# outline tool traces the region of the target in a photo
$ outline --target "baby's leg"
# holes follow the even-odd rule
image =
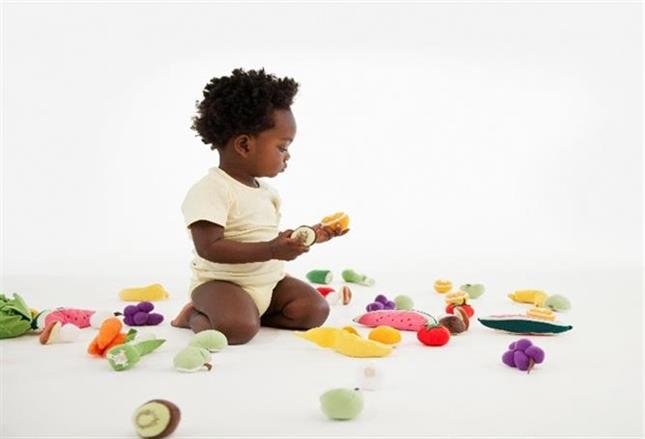
[[[188,319],[190,328],[196,333],[207,329],[216,329],[225,334],[230,344],[243,344],[251,340],[257,333],[260,327],[260,320],[257,307],[248,293],[239,286],[233,283],[222,281],[214,280],[205,283],[195,288],[192,293],[192,305],[194,309]]]
[[[323,325],[329,314],[329,305],[322,295],[307,283],[292,277],[287,276],[277,284],[273,291],[271,303],[261,319],[262,326],[293,329],[308,329]]]

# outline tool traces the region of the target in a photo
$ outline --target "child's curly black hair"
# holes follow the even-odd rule
[[[265,73],[264,69],[245,71],[239,68],[232,71],[230,76],[212,78],[205,87],[203,93],[204,98],[201,102],[197,101],[197,114],[193,119],[192,129],[196,131],[204,144],[210,144],[212,150],[223,148],[232,137],[239,134],[246,134],[255,135],[274,126],[272,115],[273,111],[289,109],[298,90],[299,84],[292,79],[286,77],[278,79],[274,75]]]

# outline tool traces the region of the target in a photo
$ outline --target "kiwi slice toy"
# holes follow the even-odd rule
[[[291,239],[298,238],[302,239],[304,245],[309,246],[313,245],[316,241],[316,233],[314,229],[309,226],[304,225],[297,228],[292,232]]]
[[[133,421],[136,432],[141,438],[158,439],[163,438],[173,433],[178,425],[181,416],[179,408],[173,403],[169,401],[161,399],[155,399],[147,402],[137,408],[133,416]]]

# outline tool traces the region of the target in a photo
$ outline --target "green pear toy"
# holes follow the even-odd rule
[[[217,352],[223,349],[228,346],[228,341],[225,335],[219,331],[215,330],[205,330],[194,335],[188,345],[201,348],[208,350],[210,352]]]
[[[354,389],[338,388],[325,392],[320,398],[321,408],[324,414],[331,419],[338,420],[350,420],[359,415],[363,408],[363,398],[362,393],[358,388]]]
[[[175,369],[182,372],[195,372],[201,370],[204,366],[209,372],[212,368],[210,362],[212,358],[210,352],[206,349],[194,346],[188,346],[175,355],[173,362]]]

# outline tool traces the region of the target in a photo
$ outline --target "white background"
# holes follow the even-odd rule
[[[506,400],[508,434],[526,434],[526,421],[537,409],[554,420],[559,411],[574,407],[559,423],[540,423],[536,433],[631,435],[642,434],[642,13],[640,4],[354,4],[210,4],[11,4],[3,5],[1,291],[22,293],[33,307],[104,305],[121,287],[160,281],[171,289],[174,301],[163,309],[169,316],[182,304],[188,282],[191,244],[185,231],[179,207],[188,188],[219,160],[188,128],[203,87],[211,77],[229,74],[234,67],[265,68],[272,74],[294,77],[302,85],[293,108],[299,127],[288,172],[270,181],[282,194],[284,228],[313,223],[338,209],[350,213],[352,231],[344,238],[318,247],[289,266],[299,276],[313,268],[354,268],[381,281],[380,286],[422,293],[436,277],[484,281],[498,300],[480,308],[493,313],[508,289],[534,286],[570,295],[580,319],[574,337],[549,339],[549,348],[570,356],[533,384],[562,386],[559,393],[540,394],[540,406],[525,414]],[[493,404],[501,399],[474,398],[457,400],[480,423],[445,424],[435,419],[438,434],[503,435]],[[70,425],[57,414],[40,426],[21,420],[34,400],[35,384],[6,415],[9,434],[63,434]],[[22,338],[5,351],[6,383],[29,381],[23,362],[35,354]],[[496,361],[485,363],[484,343],[473,357],[456,357],[496,374],[495,385],[522,386],[506,378]],[[468,372],[469,382],[490,398],[502,387],[485,388],[487,377]],[[314,427],[298,418],[299,433],[334,433],[317,423]],[[429,432],[410,421],[406,431],[384,426],[384,434]],[[78,426],[81,437],[92,432],[91,416]],[[207,423],[186,423],[189,432],[199,435]],[[453,387],[439,380],[433,389],[448,392]],[[235,416],[222,432],[235,434]],[[272,433],[249,425],[248,434]],[[583,356],[592,363],[575,364]],[[545,408],[552,396],[558,403]],[[584,379],[571,379],[582,370]]]

